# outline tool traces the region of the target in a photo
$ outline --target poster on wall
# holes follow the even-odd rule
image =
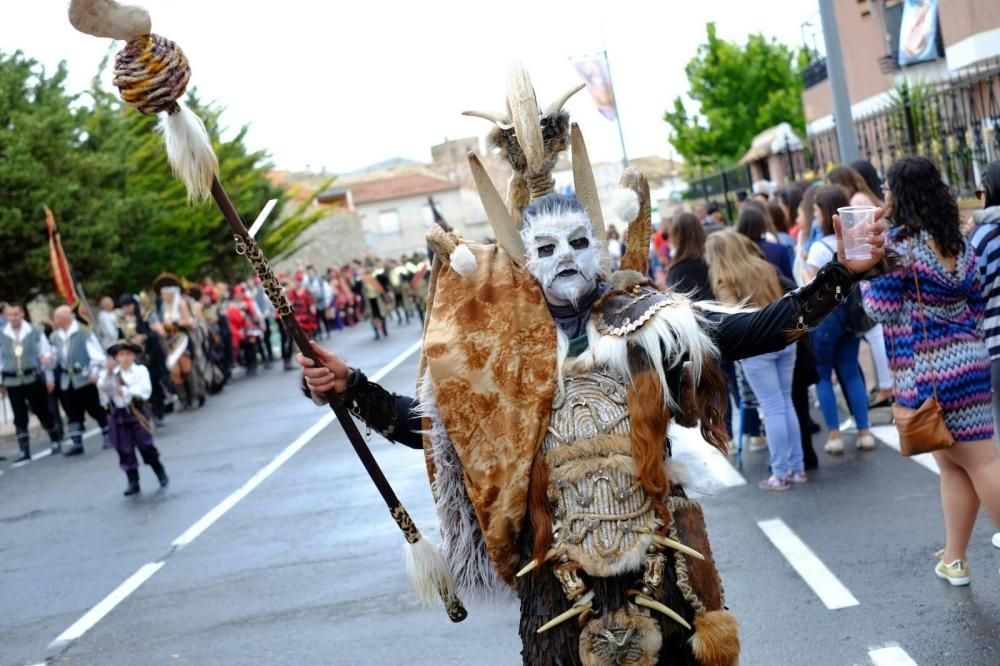
[[[937,59],[938,55],[937,42],[938,20],[938,0],[904,0],[904,4],[900,26],[899,47],[899,53],[898,60],[901,67]]]

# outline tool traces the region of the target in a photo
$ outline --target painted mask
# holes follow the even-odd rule
[[[595,288],[600,271],[600,249],[594,236],[592,224],[584,209],[575,199],[556,194],[550,194],[536,200],[524,210],[522,236],[527,256],[527,268],[539,283],[548,302],[556,306],[575,305]]]

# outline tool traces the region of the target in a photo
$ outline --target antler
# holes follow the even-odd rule
[[[503,114],[497,113],[471,110],[462,112],[462,115],[473,117],[477,117],[485,119],[495,124],[503,129],[509,129],[512,125],[510,120]]]
[[[113,0],[72,0],[69,9],[69,19],[74,28],[84,33],[99,37],[126,41],[151,32],[151,18],[147,11],[138,7],[121,5]]]
[[[550,116],[558,113],[569,99],[570,98],[585,87],[585,84],[581,83],[572,87],[554,100],[547,109],[544,116]]]

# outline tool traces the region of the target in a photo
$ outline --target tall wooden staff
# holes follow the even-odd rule
[[[203,123],[181,100],[191,74],[186,56],[175,43],[151,32],[151,21],[148,12],[138,7],[123,6],[112,0],[72,0],[69,10],[70,23],[79,31],[99,37],[124,40],[126,44],[116,56],[113,81],[125,102],[144,113],[167,113],[163,128],[168,159],[175,174],[185,184],[190,200],[213,198],[232,230],[236,252],[246,257],[276,310],[276,314],[303,354],[317,364],[322,364],[296,319],[293,310],[254,235],[273,207],[271,201],[248,232],[218,178],[218,163]],[[329,405],[406,539],[408,572],[417,592],[425,603],[440,596],[452,622],[464,620],[467,614],[455,591],[453,578],[440,551],[422,536],[385,477],[339,396],[332,393],[326,396]]]

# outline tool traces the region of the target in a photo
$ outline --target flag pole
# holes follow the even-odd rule
[[[617,96],[614,91],[613,78],[606,48],[603,53],[608,74],[608,81],[611,94],[615,104],[615,113],[621,146],[623,167],[628,168],[629,164],[623,132],[621,120],[621,116],[620,107]]]

